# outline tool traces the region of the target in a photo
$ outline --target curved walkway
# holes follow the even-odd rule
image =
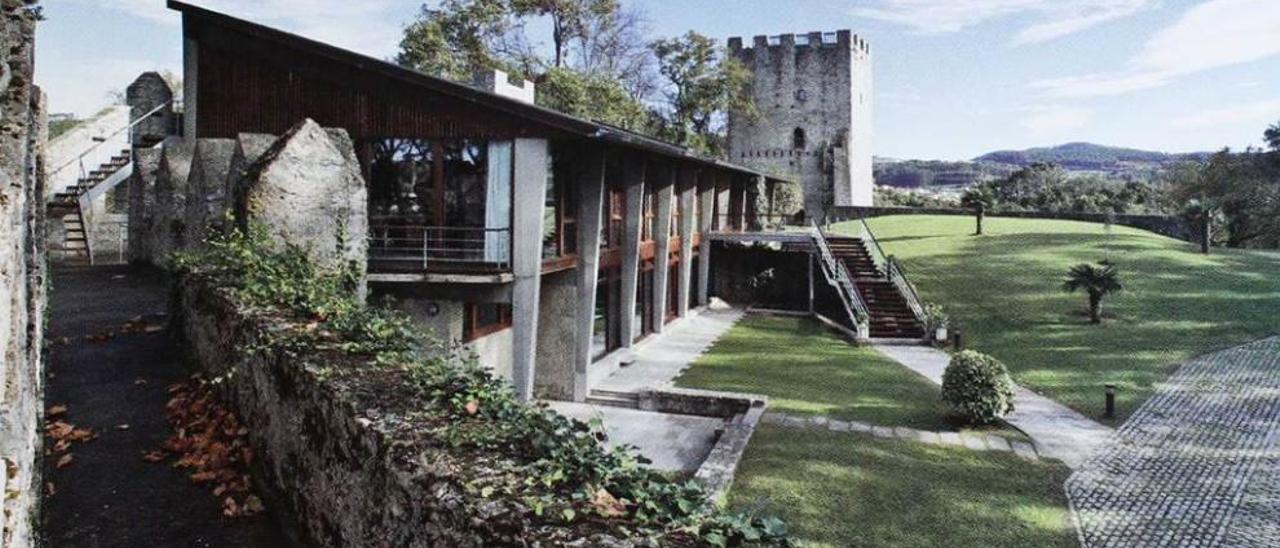
[[[1185,364],[1117,431],[1116,442],[1087,462],[1068,479],[1066,489],[1075,514],[1083,545],[1117,547],[1167,546],[1280,546],[1280,337],[1274,337],[1193,359]]]
[[[1034,441],[1039,456],[1059,459],[1074,470],[1081,466],[1092,454],[1106,444],[1114,432],[1111,428],[1098,423],[1059,403],[1019,386],[1015,390],[1015,411],[1005,417],[1005,421],[1027,434]],[[951,356],[942,350],[921,346],[874,345],[878,351],[940,385],[943,373]]]

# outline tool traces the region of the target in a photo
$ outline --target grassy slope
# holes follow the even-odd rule
[[[1057,462],[1028,462],[1009,455],[817,431],[791,431],[763,425],[756,433],[740,467],[730,498],[730,505],[743,510],[763,510],[782,517],[805,546],[874,546],[878,547],[953,546],[1019,547],[1026,546],[1076,546],[1075,532],[1070,524],[1061,485],[1069,471]]]
[[[751,315],[745,318],[715,343],[713,347],[676,381],[678,386],[755,393],[770,396],[769,409],[799,415],[822,415],[845,420],[857,420],[875,424],[937,430],[951,429],[942,418],[945,410],[940,400],[938,388],[929,381],[870,349],[853,347],[812,320]]]
[[[1143,231],[1116,226],[1107,237],[1103,225],[1069,221],[987,218],[985,236],[972,236],[973,218],[952,216],[894,216],[870,221],[887,252],[903,258],[908,274],[926,300],[941,303],[961,323],[969,346],[995,355],[1009,366],[1017,381],[1097,418],[1102,417],[1102,384],[1117,382],[1120,418],[1129,415],[1178,364],[1191,356],[1280,332],[1280,254],[1234,250],[1216,250],[1209,257],[1195,253],[1191,245]],[[1102,327],[1087,324],[1085,296],[1059,290],[1069,265],[1109,257],[1119,265],[1126,290],[1103,303],[1107,321]],[[847,222],[836,229],[856,235],[857,229]]]

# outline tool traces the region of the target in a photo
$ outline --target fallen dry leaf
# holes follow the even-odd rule
[[[153,463],[162,461],[166,458],[166,454],[161,451],[151,451],[143,454],[143,459]]]
[[[48,497],[53,497],[57,492],[56,488],[53,482],[45,482],[45,495]]]
[[[67,407],[64,405],[55,405],[47,408],[46,415],[49,417],[54,417],[65,414],[67,411]]]
[[[141,378],[139,378],[134,381],[134,385],[138,386],[142,386],[148,384],[148,380]]]
[[[116,429],[123,431],[129,430],[131,425],[127,424],[120,424],[116,426]]]
[[[56,462],[55,467],[59,469],[64,468],[72,463],[73,457],[71,453],[68,453],[64,455]]]

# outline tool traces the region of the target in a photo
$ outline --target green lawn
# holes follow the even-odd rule
[[[984,236],[973,236],[973,218],[957,216],[889,216],[869,221],[887,252],[899,257],[925,300],[942,304],[962,326],[968,346],[992,354],[1006,363],[1018,382],[1099,419],[1102,415],[1104,383],[1117,383],[1120,418],[1130,414],[1179,363],[1193,356],[1280,332],[1280,253],[1217,249],[1209,256],[1200,255],[1192,245],[1144,231],[1116,226],[1107,234],[1103,225],[1083,222],[1002,218],[986,218]],[[1119,266],[1126,290],[1104,302],[1105,323],[1100,326],[1087,324],[1085,296],[1061,292],[1060,286],[1070,265],[1109,258]],[[857,235],[857,225],[843,222],[836,230]]]
[[[798,415],[821,415],[844,420],[856,420],[873,424],[935,430],[952,430],[944,419],[945,409],[940,400],[939,389],[928,380],[869,348],[854,347],[812,319],[748,315],[723,336],[676,381],[677,386],[764,394],[769,397],[769,410]]]
[[[893,547],[940,546],[1025,547],[1076,546],[1076,539],[1061,486],[1069,471],[1055,461],[1027,462],[1009,454],[974,451],[838,433],[788,430],[764,425],[756,432],[742,461],[728,503],[738,510],[765,512],[783,518],[804,546],[856,546]]]

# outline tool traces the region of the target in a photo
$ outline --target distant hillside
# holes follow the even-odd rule
[[[1054,163],[1074,175],[1097,175],[1112,179],[1131,180],[1149,180],[1182,161],[1206,159],[1211,153],[1174,154],[1077,142],[1056,146],[991,152],[977,157],[970,161],[930,161],[877,157],[873,159],[875,180],[877,184],[901,188],[922,188],[938,186],[965,186],[987,180],[1007,177],[1012,172],[1036,162]]]
[[[1204,159],[1211,153],[1171,154],[1151,151],[1107,146],[1081,142],[1075,142],[1052,147],[1032,148],[1018,151],[1012,150],[991,152],[975,158],[974,162],[997,163],[1022,167],[1037,162],[1045,162],[1057,164],[1070,171],[1092,171],[1114,173],[1121,173],[1137,170],[1166,168],[1181,161]]]

